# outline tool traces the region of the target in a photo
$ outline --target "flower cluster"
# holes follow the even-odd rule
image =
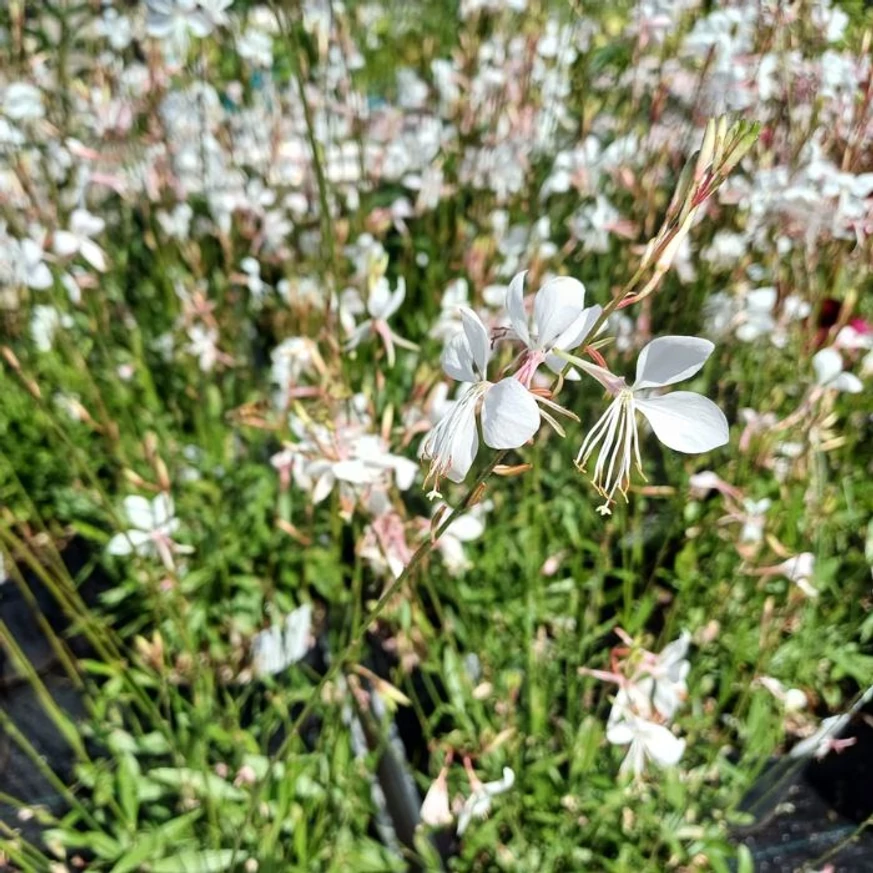
[[[591,480],[604,501],[600,510],[608,514],[617,493],[626,495],[634,464],[642,474],[637,411],[647,420],[661,443],[674,450],[694,455],[725,445],[729,435],[726,417],[712,401],[692,392],[679,391],[660,396],[651,392],[696,375],[714,349],[712,342],[692,337],[670,336],[653,340],[639,354],[635,381],[631,386],[602,365],[569,354],[571,349],[593,354],[589,346],[603,310],[599,306],[585,307],[585,286],[573,279],[559,276],[544,283],[534,296],[532,317],[527,314],[523,292],[524,274],[518,274],[509,285],[505,301],[511,327],[497,330],[494,335],[524,348],[515,360],[515,372],[493,383],[487,377],[494,339],[474,311],[461,308],[462,329],[446,342],[441,361],[447,375],[464,384],[456,401],[424,441],[421,455],[431,463],[427,477],[435,482],[432,494],[436,495],[442,477],[458,483],[466,477],[480,448],[476,417],[481,417],[482,439],[491,449],[518,449],[534,436],[544,418],[560,435],[564,432],[550,412],[573,415],[552,400],[555,390],[531,388],[542,364],[560,377],[570,362],[600,383],[613,400],[602,417],[589,431],[577,455],[577,465],[584,470],[594,451],[598,453]]]
[[[685,751],[685,742],[668,729],[687,693],[686,679],[691,666],[687,659],[690,637],[686,632],[656,655],[637,646],[619,630],[619,634],[624,638],[625,646],[612,650],[612,670],[605,671],[580,668],[580,673],[616,683],[618,687],[608,720],[606,735],[611,744],[629,747],[621,770],[631,772],[638,777],[643,773],[646,763],[652,761],[660,766],[676,765]]]

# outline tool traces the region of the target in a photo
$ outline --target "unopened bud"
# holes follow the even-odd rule
[[[166,464],[160,456],[156,456],[154,464],[156,474],[161,490],[165,492],[169,493],[171,489],[171,485]]]
[[[698,155],[694,173],[694,182],[698,184],[711,164],[714,154],[716,139],[717,123],[711,118],[706,125],[702,144]]]
[[[715,148],[713,160],[713,166],[718,169],[723,159],[728,132],[727,121],[727,115],[721,115],[717,122],[717,126]]]
[[[497,465],[494,469],[494,473],[499,476],[506,477],[512,477],[521,475],[532,469],[532,464],[528,463],[523,463],[516,465]]]
[[[669,224],[672,220],[691,200],[692,187],[695,180],[695,172],[693,158],[687,161],[680,174],[674,194],[667,211],[666,222]]]
[[[657,261],[657,270],[662,273],[669,269],[681,244],[689,232],[693,221],[696,216],[697,211],[697,207],[693,207],[689,211],[682,223],[675,232],[673,237],[664,248]]]
[[[757,140],[760,132],[760,124],[756,122],[751,125],[738,126],[737,135],[718,170],[722,176],[727,176],[746,155]]]
[[[421,807],[420,814],[421,821],[426,825],[432,827],[444,827],[452,823],[453,817],[450,810],[446,775],[447,769],[443,768],[428,790]]]

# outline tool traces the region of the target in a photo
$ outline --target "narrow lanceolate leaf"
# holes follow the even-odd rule
[[[230,849],[221,850],[195,850],[179,853],[159,860],[149,865],[152,873],[220,873],[231,868],[237,862],[241,862],[246,859]]]

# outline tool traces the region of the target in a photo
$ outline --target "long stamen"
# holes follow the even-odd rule
[[[606,502],[597,510],[608,515],[617,490],[625,497],[630,482],[632,465],[636,462],[638,469],[642,467],[639,446],[639,437],[636,423],[635,408],[632,391],[625,389],[617,395],[607,410],[587,435],[577,457],[577,466],[584,471],[586,463],[595,450],[599,447],[598,455],[591,479],[593,486]]]

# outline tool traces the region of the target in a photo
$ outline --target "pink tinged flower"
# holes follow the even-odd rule
[[[552,353],[555,349],[566,351],[579,345],[589,332],[600,315],[601,306],[584,308],[585,288],[581,282],[569,277],[558,277],[546,282],[535,295],[532,318],[528,317],[524,303],[524,279],[527,272],[520,272],[512,280],[506,293],[506,306],[514,333],[528,349],[519,368],[518,379],[528,386],[540,364],[544,363],[558,375],[566,368],[566,361]]]
[[[444,767],[429,788],[421,807],[420,818],[425,825],[436,828],[448,826],[453,820],[453,816],[450,810],[447,783],[446,778],[447,768]]]
[[[385,348],[389,366],[393,366],[395,361],[395,345],[410,350],[417,350],[418,346],[393,332],[388,324],[388,320],[397,312],[404,300],[406,291],[404,277],[399,277],[396,289],[392,292],[387,279],[383,276],[372,282],[367,303],[367,312],[369,317],[355,328],[346,346],[347,351],[356,348],[365,337],[372,334],[379,336]]]
[[[458,817],[457,833],[459,837],[463,835],[471,822],[475,819],[484,819],[490,814],[493,798],[510,790],[515,783],[515,774],[511,768],[505,767],[503,771],[503,778],[494,782],[483,783],[476,778],[472,771],[467,771],[471,779],[472,792],[465,802]]]
[[[817,385],[823,388],[849,393],[860,393],[863,389],[863,384],[859,378],[853,374],[844,371],[844,363],[841,355],[834,347],[823,348],[813,356],[812,363]]]
[[[695,392],[677,391],[660,396],[648,397],[648,390],[667,386],[691,377],[699,371],[715,347],[709,340],[687,336],[669,336],[656,339],[643,348],[638,358],[634,385],[627,386],[625,380],[600,367],[582,362],[578,365],[599,381],[615,398],[601,418],[588,433],[577,456],[576,465],[583,470],[594,451],[600,447],[592,478],[593,485],[606,501],[597,511],[608,515],[617,490],[626,496],[633,464],[642,472],[636,416],[638,410],[648,422],[658,438],[666,447],[683,453],[696,454],[712,450],[727,443],[729,436],[728,423],[723,413],[712,401]]]
[[[172,539],[172,535],[178,528],[179,522],[174,513],[173,497],[163,491],[150,501],[143,496],[133,495],[126,497],[123,502],[124,511],[130,524],[131,528],[112,537],[107,546],[108,553],[115,556],[126,556],[134,553],[146,557],[158,556],[169,570],[174,566],[172,552],[187,552],[190,548],[177,545]]]
[[[532,394],[515,378],[508,377],[495,384],[488,382],[486,376],[490,350],[488,332],[479,318],[472,310],[461,308],[462,330],[448,341],[442,355],[443,370],[452,378],[471,384],[425,439],[421,457],[432,462],[425,482],[433,478],[435,486],[432,494],[436,495],[440,479],[445,477],[456,483],[464,480],[478,452],[479,438],[477,427],[477,414],[481,413],[483,439],[488,446],[495,449],[519,448],[535,434],[540,424],[540,411]]]
[[[71,256],[78,253],[95,269],[104,273],[107,267],[104,251],[91,239],[102,232],[105,227],[105,221],[83,209],[78,209],[73,211],[70,217],[69,229],[55,232],[53,242],[55,253],[64,256]]]

